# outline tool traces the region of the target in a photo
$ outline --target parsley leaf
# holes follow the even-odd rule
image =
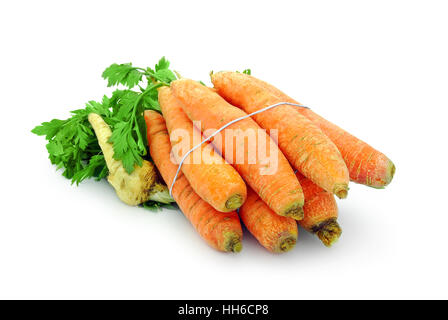
[[[155,71],[157,72],[161,70],[167,70],[169,68],[170,62],[164,57],[162,57],[155,66]]]
[[[72,178],[72,181],[78,185],[84,179],[92,177],[96,177],[96,180],[100,180],[107,176],[108,172],[104,157],[102,154],[98,154],[91,157],[87,164],[80,170],[75,173]]]
[[[176,77],[172,71],[168,69],[161,69],[163,70],[156,71],[153,75],[154,78],[160,82],[169,83],[172,81],[176,80]]]
[[[142,207],[151,211],[155,212],[159,211],[163,208],[174,209],[179,209],[179,208],[175,202],[167,204],[159,202],[149,200],[149,201],[142,203]]]
[[[235,71],[238,73],[241,73],[249,75],[251,75],[251,69],[246,69],[241,72],[239,71]]]
[[[126,171],[130,174],[134,169],[135,165],[141,166],[143,158],[147,156],[146,126],[143,115],[144,110],[155,110],[160,112],[157,89],[163,85],[167,85],[177,77],[169,68],[170,62],[163,57],[155,65],[154,69],[134,67],[131,63],[119,64],[113,63],[103,72],[102,77],[108,81],[107,86],[124,85],[127,89],[116,89],[110,97],[104,95],[100,103],[94,100],[87,102],[84,109],[78,109],[71,112],[71,117],[65,120],[55,119],[35,127],[32,132],[47,139],[47,149],[51,163],[64,170],[62,175],[78,184],[85,179],[94,177],[100,180],[108,175],[108,170],[102,152],[88,118],[89,113],[98,113],[111,128],[112,134],[109,141],[113,144],[115,159],[121,160]],[[137,86],[139,91],[130,90]]]
[[[114,63],[105,70],[102,75],[103,78],[108,80],[108,87],[110,87],[118,84],[122,84],[126,86],[130,89],[132,88],[140,82],[144,73],[141,68],[136,68],[132,66],[132,63],[118,64],[120,65]]]
[[[32,132],[41,136],[45,136],[48,141],[47,145],[47,149],[51,163],[56,165],[58,169],[63,168],[63,175],[77,184],[86,178],[104,176],[107,174],[107,167],[103,160],[102,164],[96,157],[94,163],[89,162],[97,155],[102,154],[95,135],[88,121],[87,117],[89,113],[94,112],[106,117],[109,115],[109,110],[101,103],[91,101],[86,104],[86,108],[72,111],[72,117],[65,120],[54,119],[49,122],[45,122],[40,125],[35,127]],[[95,163],[95,170],[90,169],[90,171],[86,169],[89,165],[92,166]]]

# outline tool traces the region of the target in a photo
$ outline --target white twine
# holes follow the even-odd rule
[[[273,104],[256,111],[233,120],[224,125],[200,143],[195,146],[188,151],[182,158],[180,162],[177,170],[171,185],[169,191],[170,196],[172,197],[172,190],[175,183],[177,179],[183,163],[188,156],[188,155],[215,136],[223,130],[229,126],[239,121],[243,120],[252,116],[268,110],[281,105],[287,105],[305,108],[309,109],[309,107],[299,104],[287,102],[278,102],[280,103]]]

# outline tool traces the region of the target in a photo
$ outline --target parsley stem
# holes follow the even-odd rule
[[[132,118],[133,127],[135,128],[139,128],[139,124],[138,123],[136,114],[136,110],[141,101],[147,93],[164,85],[166,85],[160,82],[158,83],[154,83],[150,85],[140,94],[135,103]],[[135,130],[139,141],[143,140],[140,130]],[[143,151],[142,149],[142,154],[144,157],[147,153],[146,147]]]

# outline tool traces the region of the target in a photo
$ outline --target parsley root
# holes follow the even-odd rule
[[[182,171],[192,187],[199,196],[219,211],[224,212],[232,211],[240,207],[246,198],[246,185],[238,173],[232,166],[225,162],[219,154],[215,152],[211,145],[207,143],[194,151],[188,156],[182,166]],[[158,99],[171,139],[173,154],[178,163],[187,151],[191,149],[198,141],[195,142],[194,135],[198,136],[196,140],[203,140],[202,136],[199,130],[195,128],[190,120],[183,111],[179,102],[174,96],[169,87],[160,87],[158,95]]]
[[[283,105],[257,114],[252,117],[259,125],[267,130],[278,129],[278,145],[293,166],[318,185],[326,190],[335,194],[340,198],[346,198],[348,190],[349,176],[348,171],[339,151],[332,141],[313,123],[297,111],[297,107]],[[268,106],[282,101],[274,94],[253,80],[252,76],[246,74],[234,72],[220,72],[211,75],[212,81],[219,94],[230,103],[242,109],[247,113],[251,113]]]
[[[92,113],[87,117],[94,130],[105,159],[109,173],[107,180],[114,188],[119,198],[128,205],[138,205],[150,200],[165,203],[169,203],[173,201],[169,195],[168,188],[157,181],[157,174],[153,164],[148,161],[144,160],[141,167],[136,164],[132,174],[127,173],[121,161],[114,159],[113,145],[108,142],[112,134],[111,130],[104,120],[98,114]]]
[[[218,250],[229,252],[239,252],[242,248],[242,228],[237,214],[235,211],[223,213],[217,211],[195,193],[184,174],[180,172],[172,191],[174,197],[181,210],[200,235],[209,245]],[[143,114],[147,125],[147,136],[150,149],[150,154],[163,178],[169,186],[172,182],[178,167],[170,160],[171,145],[164,119],[158,112],[148,110]]]
[[[248,193],[247,200],[239,210],[239,214],[244,224],[254,237],[269,251],[277,253],[286,252],[292,249],[296,243],[298,235],[298,230],[296,221],[292,218],[280,216],[274,213],[259,197],[252,189],[248,188]]]
[[[213,144],[220,150],[227,161],[232,164],[250,186],[274,212],[280,215],[292,217],[298,220],[303,219],[303,212],[302,207],[304,202],[303,193],[299,183],[290,165],[287,160],[268,135],[250,118],[246,118],[229,126],[223,133],[223,139],[213,139]],[[190,119],[196,121],[201,121],[202,125],[201,130],[214,130],[231,121],[246,115],[244,111],[228,103],[216,93],[205,86],[193,80],[183,79],[171,82],[171,87],[175,96],[182,102],[183,109]],[[267,165],[262,163],[258,153],[252,151],[255,161],[251,162],[245,157],[242,162],[234,161],[237,157],[237,145],[233,142],[233,148],[226,148],[225,144],[230,141],[240,141],[238,147],[243,146],[245,156],[250,151],[247,141],[246,133],[253,133],[256,151],[262,143],[266,146],[271,146],[276,152],[277,156],[275,160],[277,165],[276,172],[272,174],[260,174],[265,170]],[[228,137],[229,133],[233,135]]]

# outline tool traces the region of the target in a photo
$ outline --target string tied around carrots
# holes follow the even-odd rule
[[[169,192],[170,196],[172,196],[172,191],[182,166],[187,157],[194,151],[205,143],[209,141],[219,133],[231,125],[239,121],[243,120],[252,116],[282,105],[286,105],[304,108],[308,109],[310,108],[301,104],[289,102],[279,102],[274,104],[273,104],[256,111],[233,120],[224,125],[217,130],[202,141],[193,147],[187,152],[185,154],[181,159],[178,166],[177,170],[170,187]]]

